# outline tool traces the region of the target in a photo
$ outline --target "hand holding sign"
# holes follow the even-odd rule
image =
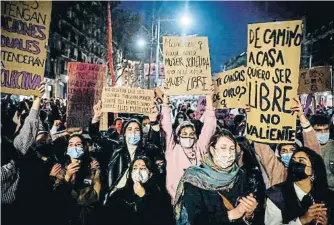
[[[99,121],[101,119],[102,113],[102,103],[100,99],[97,104],[93,107],[94,114],[93,119],[95,121]]]
[[[153,105],[150,115],[149,113],[149,118],[151,122],[156,122],[157,120],[157,116],[158,118],[159,112],[157,107],[154,103],[154,107]]]
[[[37,93],[36,97],[41,98],[45,93],[46,87],[45,89],[46,83],[44,80],[42,83],[41,81],[40,87],[38,89],[38,95]]]
[[[294,112],[292,113],[296,112],[298,117],[302,116],[303,114],[304,116],[303,112],[303,108],[299,100],[295,98],[292,99],[296,102],[296,105],[292,107],[291,106],[291,110]]]

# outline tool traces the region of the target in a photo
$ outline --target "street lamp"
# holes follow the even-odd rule
[[[146,41],[144,39],[140,39],[137,41],[137,45],[141,48],[145,46],[146,45]]]
[[[184,14],[184,15],[179,18],[181,19],[162,19],[158,18],[156,29],[157,38],[156,55],[156,62],[155,67],[156,76],[155,78],[157,84],[159,73],[159,60],[160,42],[160,26],[161,22],[177,22],[186,27],[188,27],[191,25],[192,21],[192,20],[189,14]],[[186,36],[185,34],[184,36]]]
[[[188,14],[184,14],[186,15],[183,15],[180,19],[181,24],[186,27],[189,27],[190,26],[192,22],[191,18]]]

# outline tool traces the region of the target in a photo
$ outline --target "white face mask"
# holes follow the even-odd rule
[[[217,152],[217,150],[214,150],[215,154],[213,155],[213,159],[214,163],[220,167],[220,168],[224,169],[228,169],[234,164],[236,159],[236,155],[235,152],[225,151],[220,151],[218,155]]]
[[[186,138],[180,137],[180,145],[185,148],[190,148],[194,145],[195,139],[193,138]]]
[[[143,132],[144,134],[148,134],[150,129],[150,125],[147,125],[143,127]]]
[[[134,169],[132,172],[131,176],[134,183],[138,182],[142,183],[146,183],[149,178],[149,175],[147,170]]]

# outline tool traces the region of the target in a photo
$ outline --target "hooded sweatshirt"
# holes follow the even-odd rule
[[[178,184],[186,169],[193,165],[200,165],[202,157],[207,151],[210,139],[214,134],[216,130],[216,120],[215,113],[214,109],[206,108],[204,115],[204,124],[200,134],[199,138],[195,143],[192,148],[188,149],[183,148],[180,144],[175,142],[174,139],[169,107],[163,106],[162,113],[163,117],[161,122],[162,128],[166,134],[166,150],[165,155],[167,163],[166,172],[167,170],[166,184],[166,188],[171,197],[173,203],[175,197]],[[194,153],[196,156],[196,161],[192,164],[189,158],[193,158],[192,157]]]

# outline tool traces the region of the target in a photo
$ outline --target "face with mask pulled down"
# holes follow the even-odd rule
[[[223,171],[228,173],[233,167],[236,161],[236,147],[235,142],[233,142],[230,138],[226,137],[220,137],[217,141],[217,142],[214,146],[210,146],[210,152],[212,156],[213,160],[214,163]]]

